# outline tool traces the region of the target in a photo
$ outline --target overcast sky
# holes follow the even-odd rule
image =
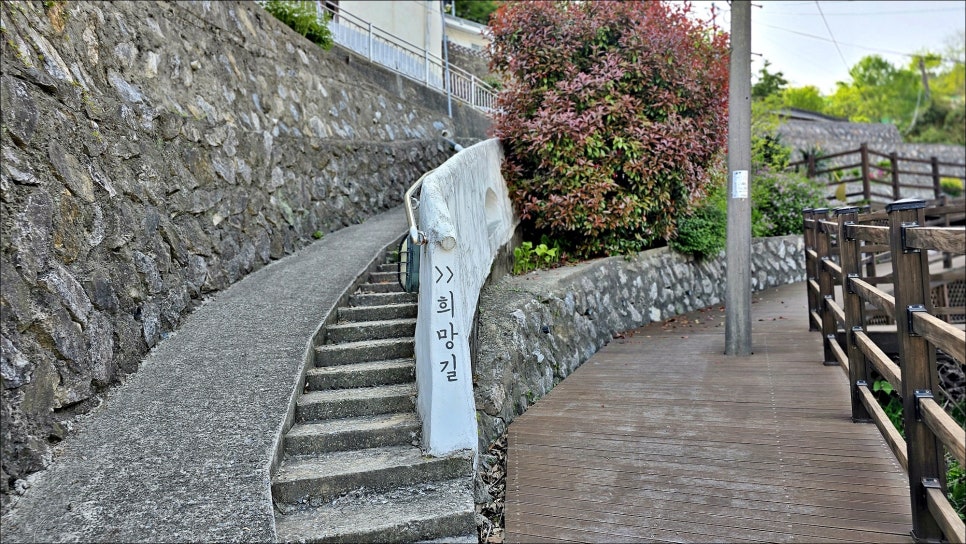
[[[752,0],[752,72],[754,81],[766,58],[770,63],[769,72],[781,71],[791,87],[814,85],[827,95],[834,91],[836,81],[849,81],[848,70],[864,56],[878,54],[898,66],[906,66],[911,59],[906,55],[926,50],[943,53],[949,40],[962,39],[962,32],[966,27],[966,0],[946,1],[874,1],[840,0],[836,1]],[[726,0],[691,2],[700,10],[706,10],[712,3],[723,12],[723,28],[730,31],[729,5]]]

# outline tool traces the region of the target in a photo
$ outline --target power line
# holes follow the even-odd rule
[[[849,66],[836,40],[821,8],[819,0],[815,0],[815,4],[820,14],[831,39],[847,71],[849,70]]]
[[[844,42],[838,42],[839,45],[854,47],[876,52],[892,54],[915,58],[921,56],[921,54],[909,53],[886,49]],[[758,21],[756,21],[752,24],[760,25],[791,33],[827,42],[833,41],[824,37],[798,31]],[[962,63],[962,60],[939,56],[943,60],[953,62]]]
[[[931,12],[933,13],[940,12],[962,12],[963,8],[943,8],[939,9],[923,9],[919,10],[887,11],[863,12],[841,12],[828,14],[829,17],[848,16],[856,16],[873,17],[882,15],[915,14]],[[814,13],[797,12],[799,13],[780,13],[784,16],[814,16]]]

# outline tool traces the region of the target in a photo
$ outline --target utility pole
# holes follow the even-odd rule
[[[751,354],[751,284],[750,269],[751,247],[751,204],[750,195],[751,177],[750,173],[751,121],[751,17],[749,0],[732,0],[731,5],[731,39],[729,93],[728,182],[726,259],[727,270],[725,307],[726,311],[725,333],[726,337],[726,355],[746,356]]]
[[[928,77],[925,66],[924,56],[918,56],[918,64],[924,89],[924,97],[927,102],[930,100],[930,90]]]

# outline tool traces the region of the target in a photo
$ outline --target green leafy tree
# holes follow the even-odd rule
[[[763,99],[767,97],[781,94],[788,82],[783,76],[782,72],[771,73],[768,69],[770,65],[769,61],[765,60],[763,65],[759,71],[757,80],[752,86],[752,99]]]
[[[878,55],[865,56],[850,69],[851,83],[838,82],[836,91],[829,99],[828,112],[857,122],[890,122],[896,124],[903,131],[911,125],[917,102],[921,102],[921,85],[919,76],[910,69],[896,67]]]
[[[453,0],[453,6],[456,16],[486,25],[489,23],[489,19],[492,13],[497,10],[502,3],[500,0]]]
[[[818,88],[810,85],[805,87],[788,88],[782,91],[781,96],[782,106],[790,108],[797,108],[821,113],[825,111],[826,105],[826,100]]]

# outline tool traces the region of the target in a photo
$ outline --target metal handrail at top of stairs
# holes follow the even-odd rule
[[[424,85],[433,90],[445,94],[487,114],[495,109],[497,91],[478,77],[431,53],[427,49],[415,45],[339,7],[331,6],[319,0],[314,0],[317,19],[329,28],[335,43],[365,57],[370,61]],[[267,0],[256,0],[264,8]],[[307,0],[290,0],[293,5]],[[448,75],[449,89],[447,88],[445,75]]]

